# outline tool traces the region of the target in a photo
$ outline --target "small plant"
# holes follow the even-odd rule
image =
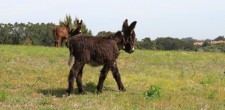
[[[204,80],[201,81],[200,84],[205,85],[210,85],[212,82],[212,78],[209,77],[208,79]]]
[[[151,99],[160,98],[161,96],[161,88],[159,86],[153,85],[144,93],[145,98],[147,99]]]
[[[7,96],[6,92],[2,91],[0,91],[0,102],[4,102],[6,100],[6,96]]]
[[[208,96],[208,99],[212,99],[211,100],[215,99],[216,95],[216,92],[212,91],[214,92],[210,92]]]

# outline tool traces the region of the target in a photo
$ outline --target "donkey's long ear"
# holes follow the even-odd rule
[[[122,30],[123,30],[128,28],[128,20],[126,19],[123,23]]]
[[[77,26],[79,24],[79,20],[77,18],[76,22]]]
[[[81,19],[80,23],[82,26],[83,21]]]
[[[130,30],[133,31],[135,27],[137,22],[135,21],[131,23],[129,27]]]

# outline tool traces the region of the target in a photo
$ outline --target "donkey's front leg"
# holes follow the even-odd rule
[[[58,47],[58,41],[55,41],[55,47]]]
[[[80,94],[84,94],[85,93],[82,83],[82,79],[83,69],[84,65],[83,65],[80,70],[76,78],[77,88],[78,86],[78,91]]]
[[[55,41],[55,47],[58,47],[58,43],[59,42]]]
[[[99,76],[99,81],[97,87],[98,92],[100,92],[101,94],[102,90],[104,81],[110,68],[109,65],[104,65],[101,71],[100,78]]]
[[[57,47],[61,47],[62,45],[61,44],[62,40],[61,37],[60,37],[57,42],[58,42],[57,46],[58,45]]]
[[[125,89],[122,83],[121,79],[118,68],[116,62],[111,66],[111,70],[113,74],[114,79],[116,80],[118,87],[119,90],[121,91],[125,91]]]
[[[75,62],[72,67],[70,71],[70,73],[68,79],[68,87],[67,92],[69,96],[70,94],[74,89],[74,77],[77,77],[77,75],[80,70],[83,66],[83,64],[81,64],[75,61]]]

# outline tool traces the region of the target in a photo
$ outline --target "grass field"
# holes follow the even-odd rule
[[[79,109],[104,110],[225,110],[225,53],[196,52],[162,51],[151,51],[137,50],[132,54],[128,54],[122,51],[117,61],[126,92],[119,92],[111,73],[110,72],[104,84],[103,93],[98,95],[96,92],[96,85],[98,81],[99,74],[101,67],[96,68],[86,65],[84,69],[83,81],[87,94],[83,95],[79,95],[76,88],[72,95],[67,98],[65,91],[67,87],[67,80],[70,68],[67,65],[67,61],[69,53],[67,48],[61,48],[34,46],[22,46],[0,45],[0,110],[9,109],[29,109],[52,110],[75,110]],[[157,87],[154,89],[151,87]]]

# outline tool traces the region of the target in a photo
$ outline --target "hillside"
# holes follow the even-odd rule
[[[34,46],[22,46],[0,45],[0,105],[1,109],[37,109],[52,110],[56,109],[61,110],[73,109],[114,110],[127,110],[134,109],[141,110],[145,109],[152,110],[150,109],[184,110],[193,109],[220,110],[225,108],[225,53],[213,52],[190,52],[168,51],[153,51],[137,50],[132,54],[128,54],[122,51],[117,61],[122,80],[126,89],[126,92],[119,92],[116,84],[111,74],[110,73],[104,83],[103,94],[96,94],[96,87],[101,67],[96,68],[86,65],[84,69],[83,81],[87,94],[83,95],[77,95],[77,88],[72,95],[68,97],[66,96],[65,91],[67,87],[67,80],[70,68],[67,65],[67,61],[69,53],[67,48],[61,48]],[[151,87],[157,87],[155,91],[160,94],[155,96],[147,93],[147,92],[151,92]]]

